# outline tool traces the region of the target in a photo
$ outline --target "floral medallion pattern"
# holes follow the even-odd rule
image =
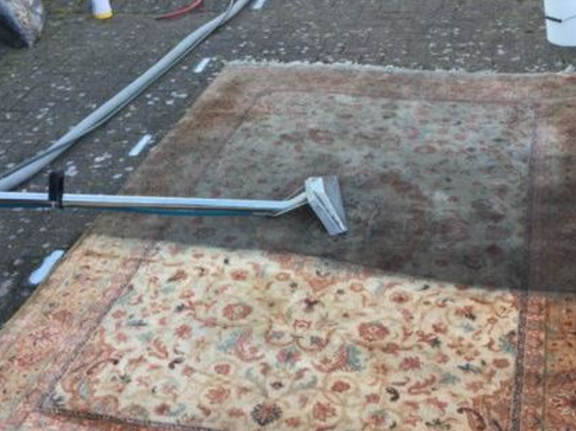
[[[255,430],[268,426],[284,430],[339,429],[465,429],[472,420],[507,425],[508,412],[493,409],[483,400],[497,395],[499,402],[510,403],[510,382],[514,375],[518,316],[517,298],[513,293],[500,290],[492,291],[391,276],[312,258],[249,252],[232,252],[159,244],[132,279],[130,291],[119,298],[55,387],[49,402],[57,409],[135,420],[221,429]]]
[[[311,219],[306,224],[300,216],[284,218],[280,230],[275,223],[240,219],[223,228],[219,219],[205,219],[176,236],[193,236],[201,243],[230,248],[251,248],[244,242],[256,236],[263,249],[324,257],[392,272],[469,284],[516,288],[524,284],[526,272],[527,219],[529,164],[533,130],[535,126],[533,109],[529,104],[475,103],[464,101],[397,100],[384,97],[339,93],[285,91],[259,95],[215,161],[195,189],[195,194],[202,196],[285,196],[299,188],[306,176],[338,173],[350,232],[343,238],[327,243],[325,232]],[[308,241],[299,240],[303,234]]]

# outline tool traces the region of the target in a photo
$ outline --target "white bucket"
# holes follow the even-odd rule
[[[570,47],[576,46],[576,0],[544,0],[544,8],[546,19],[547,38],[550,43],[561,46]]]
[[[99,19],[106,19],[111,18],[113,14],[109,0],[92,0],[92,11],[94,18]]]

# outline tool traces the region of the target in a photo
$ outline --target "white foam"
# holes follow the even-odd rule
[[[382,65],[366,64],[349,61],[333,62],[326,62],[294,61],[286,62],[278,60],[256,60],[248,57],[244,59],[233,60],[226,62],[226,66],[235,67],[257,66],[284,67],[290,68],[295,67],[322,68],[331,67],[331,68],[345,70],[372,71],[394,74],[392,73],[420,73],[431,72],[455,74],[469,73],[478,74],[494,74],[498,72],[491,70],[482,70],[471,72],[461,68],[441,69],[425,70],[427,69],[412,69],[391,65]]]
[[[14,284],[13,280],[9,279],[0,284],[0,298],[5,296],[8,295],[9,290],[13,285]]]
[[[69,177],[73,177],[77,175],[79,172],[76,166],[74,165],[69,165],[65,171],[65,176]]]

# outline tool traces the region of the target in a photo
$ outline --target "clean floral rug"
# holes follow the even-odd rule
[[[227,68],[131,179],[124,192],[161,195],[283,198],[301,186],[306,176],[338,174],[351,232],[344,237],[330,238],[307,209],[279,219],[167,218],[121,215],[106,216],[70,251],[64,261],[0,334],[0,430],[190,430],[231,431],[268,430],[464,430],[483,431],[576,430],[576,302],[571,294],[576,288],[576,77],[572,75],[478,75],[388,71],[372,68],[283,65],[239,65]]]

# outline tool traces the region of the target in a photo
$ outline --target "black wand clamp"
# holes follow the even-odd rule
[[[65,176],[62,171],[56,171],[49,174],[49,184],[48,197],[53,207],[62,209],[63,207],[64,184]]]

